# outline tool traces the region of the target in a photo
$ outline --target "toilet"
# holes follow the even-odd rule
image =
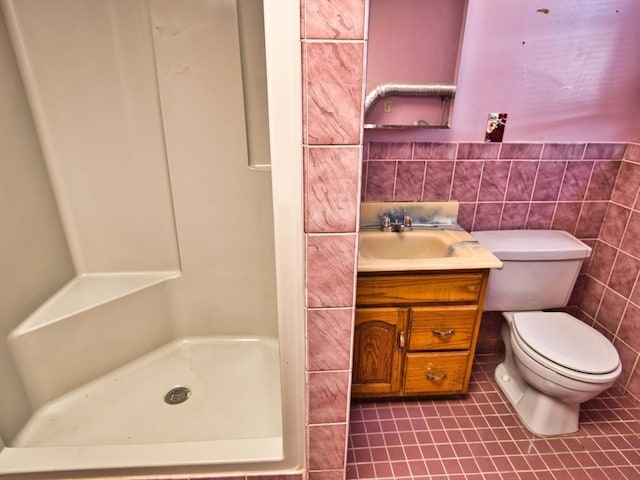
[[[502,311],[505,321],[501,332],[505,348],[505,359],[495,370],[496,383],[510,402],[524,425],[533,433],[544,436],[569,434],[578,431],[580,404],[594,397],[613,385],[621,373],[622,367],[618,353],[609,340],[587,324],[564,312],[542,310],[557,309],[566,306],[583,262],[591,253],[591,248],[566,232],[555,230],[504,230],[471,232],[473,236],[503,262],[503,268],[491,271],[484,306],[484,311]]]

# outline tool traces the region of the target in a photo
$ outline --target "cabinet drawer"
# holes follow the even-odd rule
[[[403,305],[445,302],[478,302],[483,278],[482,272],[467,272],[463,273],[435,273],[423,276],[417,275],[359,275],[358,280],[356,302],[358,306],[395,305]]]
[[[478,311],[477,306],[450,306],[416,307],[411,308],[411,321],[408,350],[463,350],[469,348],[473,337],[475,323]]]
[[[467,362],[469,354],[466,350],[458,352],[414,353],[407,353],[404,389],[404,394],[455,393],[461,393],[465,389]]]

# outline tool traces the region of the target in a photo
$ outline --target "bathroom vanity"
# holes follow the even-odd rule
[[[478,335],[490,268],[501,268],[502,262],[457,224],[457,202],[441,202],[361,203],[361,231],[359,235],[352,389],[352,398],[402,397],[458,394],[467,392]]]
[[[489,269],[473,270],[373,272],[359,272],[357,285],[352,394],[353,398],[399,397],[454,394],[467,392],[480,323]]]

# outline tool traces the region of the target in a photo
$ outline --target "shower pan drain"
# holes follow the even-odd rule
[[[191,395],[191,390],[187,387],[181,386],[177,386],[168,391],[165,396],[164,400],[167,404],[174,405],[182,403],[186,401]]]

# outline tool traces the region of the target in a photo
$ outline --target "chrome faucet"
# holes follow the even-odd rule
[[[397,232],[412,231],[412,218],[408,215],[404,215],[403,223],[397,222],[392,223],[390,217],[386,216],[381,217],[380,226],[381,231],[386,232]]]

